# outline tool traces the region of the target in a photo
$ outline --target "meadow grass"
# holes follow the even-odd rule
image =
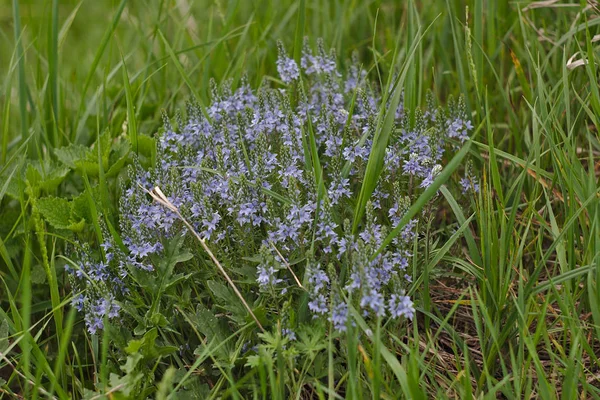
[[[354,0],[248,1],[30,1],[0,1],[0,97],[0,398],[179,398],[176,389],[188,388],[187,396],[201,398],[536,398],[551,399],[600,398],[600,273],[599,94],[597,65],[598,6],[596,2],[508,2],[503,0],[361,1]],[[152,347],[147,372],[156,381],[135,387],[140,377],[128,368],[122,351],[131,344],[118,342],[107,329],[98,335],[87,335],[80,316],[70,307],[70,290],[61,268],[72,258],[65,250],[75,238],[45,222],[40,198],[49,195],[70,199],[82,195],[91,220],[76,235],[101,244],[103,234],[98,215],[116,216],[119,189],[117,177],[123,167],[103,152],[102,146],[126,132],[133,152],[155,157],[146,139],[160,129],[162,109],[171,116],[192,98],[202,106],[209,103],[211,77],[220,82],[231,78],[235,86],[245,74],[253,87],[276,78],[277,39],[299,60],[303,36],[322,37],[344,63],[355,49],[368,74],[384,86],[398,65],[407,110],[424,105],[428,89],[441,101],[463,94],[476,131],[459,156],[468,156],[480,180],[480,192],[470,200],[448,189],[452,167],[459,167],[459,157],[408,212],[417,215],[430,196],[441,193],[439,209],[428,231],[453,231],[432,251],[425,265],[415,266],[416,278],[411,290],[418,316],[401,332],[380,324],[367,343],[357,339],[368,327],[355,311],[356,324],[343,339],[315,331],[305,366],[283,357],[281,337],[264,337],[278,351],[261,355],[253,368],[245,368],[239,339],[257,328],[250,325],[217,342],[193,327],[200,343],[192,365]],[[392,121],[382,121],[357,203],[355,224],[359,223],[376,181]],[[92,147],[97,155],[96,168],[60,167],[55,150],[73,143]],[[163,343],[185,344],[176,327],[155,333]],[[193,387],[189,377],[210,375],[211,386]],[[178,310],[194,325],[187,303]],[[218,354],[226,347],[230,358],[225,364]],[[344,376],[337,374],[338,362],[348,366]],[[36,163],[41,167],[37,177],[27,167]],[[311,363],[321,368],[320,380],[315,373]]]

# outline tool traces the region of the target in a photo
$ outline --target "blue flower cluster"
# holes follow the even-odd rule
[[[104,322],[108,319],[112,319],[118,316],[121,307],[115,299],[115,295],[122,296],[129,292],[124,280],[128,274],[122,266],[115,269],[109,264],[113,254],[109,251],[110,245],[104,245],[107,262],[97,262],[90,256],[92,252],[88,245],[84,244],[78,253],[78,264],[71,266],[67,265],[65,269],[67,273],[72,287],[77,293],[72,300],[72,305],[79,311],[85,313],[85,321],[88,331],[92,334],[104,328]]]
[[[366,73],[355,60],[344,75],[338,71],[335,53],[327,52],[320,40],[314,53],[306,41],[299,65],[288,56],[280,43],[277,70],[284,86],[279,88],[263,87],[254,92],[244,79],[235,91],[227,81],[220,87],[212,83],[212,102],[206,109],[192,103],[188,106],[186,123],[177,118],[176,128],[165,117],[165,129],[158,142],[157,166],[147,170],[136,164],[130,168],[130,185],[123,188],[120,206],[120,232],[125,249],[115,250],[115,244],[106,244],[105,263],[84,262],[74,273],[77,278],[105,285],[107,295],[89,301],[75,300],[85,309],[90,333],[102,327],[101,319],[105,314],[110,318],[120,311],[114,300],[123,292],[120,285],[131,268],[153,271],[152,256],[162,254],[164,239],[185,233],[174,212],[152,201],[145,191],[158,186],[204,239],[226,259],[235,260],[259,255],[254,292],[279,295],[306,289],[310,294],[309,308],[315,317],[328,318],[340,332],[347,328],[350,306],[357,308],[367,317],[413,318],[415,310],[409,297],[405,295],[414,244],[418,236],[419,220],[412,220],[383,252],[372,258],[389,231],[395,227],[420,192],[430,185],[440,172],[445,151],[461,144],[473,128],[461,101],[453,104],[449,111],[440,108],[416,111],[411,119],[402,105],[395,111],[396,126],[386,152],[384,170],[368,205],[365,220],[356,234],[351,233],[349,220],[353,213],[353,199],[360,189],[377,125],[381,93],[367,81]],[[320,195],[311,160],[309,130],[314,134],[325,184],[324,193]],[[102,265],[111,265],[105,277]],[[293,270],[302,282],[292,280]],[[292,263],[287,261],[304,259],[309,261]]]

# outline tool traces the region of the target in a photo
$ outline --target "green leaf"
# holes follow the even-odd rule
[[[194,273],[185,274],[181,273],[177,273],[179,274],[174,274],[169,280],[169,281],[165,286],[165,290],[166,290],[184,281],[187,281],[190,277],[194,275]]]
[[[25,174],[25,178],[28,183],[33,187],[36,188],[41,184],[42,180],[42,175],[34,165],[33,163],[28,165]]]
[[[127,359],[125,366],[121,366],[121,370],[127,373],[128,374],[134,371],[136,366],[142,358],[137,354],[133,354],[135,355],[128,356]]]
[[[10,190],[11,182],[14,182],[12,178],[15,176],[15,172],[17,171],[18,167],[15,167],[7,178],[5,179],[0,178],[0,202],[3,198],[5,193],[6,193]],[[13,197],[15,196],[10,196]]]
[[[36,266],[33,266],[31,275],[30,279],[33,284],[44,284],[47,280],[47,276],[45,271],[42,265],[38,264],[34,265]]]
[[[128,356],[126,364],[120,368],[127,374],[121,377],[113,373],[110,374],[110,385],[113,389],[117,387],[119,392],[126,396],[139,391],[138,385],[144,374],[139,371],[135,371],[136,366],[143,357],[139,354],[133,354],[135,355]]]
[[[180,389],[176,392],[172,392],[168,399],[176,398],[178,400],[199,400],[206,399],[210,398],[210,389],[207,383],[202,382],[200,378],[195,376],[185,380],[185,388]],[[185,370],[179,369],[178,375],[182,375],[179,372],[184,372]],[[173,393],[177,393],[174,397]],[[181,380],[182,378],[177,377]]]
[[[94,158],[92,151],[88,147],[76,144],[71,144],[67,146],[55,149],[54,152],[58,160],[64,164],[72,169],[76,169],[78,163],[86,160],[92,162],[93,162]]]
[[[8,349],[9,343],[8,339],[9,333],[9,327],[8,323],[5,318],[4,320],[3,318],[1,325],[0,323],[0,353],[4,354],[7,349]]]
[[[251,355],[246,358],[246,362],[245,366],[251,368],[257,368],[261,366],[261,356],[257,355]]]
[[[122,71],[124,84],[125,88],[127,108],[127,130],[132,144],[135,151],[138,151],[137,131],[137,127],[135,111],[134,100],[134,95],[133,95],[130,83],[130,79],[128,75],[124,57],[121,53],[122,64],[123,63]]]
[[[46,197],[37,200],[36,202],[38,211],[43,215],[47,222],[57,229],[67,229],[71,222],[70,220],[71,214],[71,203],[67,199],[59,197]]]
[[[85,193],[83,193],[73,199],[71,203],[71,213],[73,220],[85,220],[89,222],[91,221],[91,213],[89,207],[89,202]]]
[[[131,150],[131,145],[129,140],[120,140],[113,146],[113,150],[110,155],[109,162],[109,168],[105,175],[106,177],[110,177],[117,176],[123,168],[127,162],[129,154]]]
[[[223,331],[219,325],[219,319],[209,310],[202,304],[198,304],[196,308],[196,315],[195,313],[196,321],[196,326],[201,333],[206,336],[208,343],[214,339],[220,340],[226,338],[227,336],[226,332]]]
[[[59,165],[46,159],[44,162],[36,161],[29,163],[25,174],[25,178],[35,190],[42,190],[47,192],[51,192],[55,190],[65,178],[69,171],[67,167]]]
[[[193,256],[189,251],[181,251],[181,247],[183,243],[183,237],[177,237],[172,240],[165,246],[166,250],[163,254],[167,257],[161,257],[158,267],[158,270],[161,274],[161,287],[164,288],[169,283],[174,267],[179,263],[190,260]]]
[[[84,229],[85,223],[84,212],[82,209],[81,200],[78,196],[77,202],[57,197],[45,197],[37,200],[36,205],[37,209],[42,215],[48,223],[57,229],[64,229],[78,232]],[[73,207],[77,204],[77,208]]]
[[[159,313],[151,313],[151,310],[147,313],[146,318],[148,322],[150,322],[150,326],[164,327],[168,326],[169,323],[167,319],[163,314]]]
[[[225,321],[216,317],[212,311],[208,309],[202,304],[198,304],[196,308],[196,312],[192,319],[193,322],[198,331],[204,335],[208,343],[214,342],[215,343],[223,343],[229,335],[229,329]],[[228,342],[226,345],[218,349],[215,354],[222,360],[227,360],[227,356],[231,350],[231,346]]]
[[[154,156],[156,152],[156,142],[154,138],[144,135],[140,135],[137,137],[138,143],[138,149],[139,153],[145,156],[150,158]]]
[[[55,149],[54,152],[59,161],[69,168],[91,176],[96,176],[100,173],[98,154],[92,149],[100,146],[101,152],[100,156],[103,168],[108,168],[112,145],[111,144],[112,138],[108,130],[99,136],[98,140],[90,147],[75,144]],[[122,154],[119,159],[123,157]]]
[[[144,336],[140,339],[135,339],[130,341],[125,349],[127,353],[131,354],[133,356],[128,357],[128,363],[122,368],[125,372],[130,373],[133,371],[140,355],[145,359],[153,359],[163,355],[166,355],[177,351],[177,347],[171,346],[156,346],[156,340],[158,336],[158,332],[155,327],[144,334]],[[132,357],[136,357],[134,358],[130,359]]]
[[[240,302],[239,298],[238,298],[230,288],[219,282],[213,280],[209,280],[207,284],[210,290],[217,299],[221,302],[219,306],[223,307],[232,313],[237,321],[241,322],[245,321],[245,319],[247,312]]]
[[[173,388],[173,383],[175,379],[177,370],[174,366],[169,366],[165,372],[160,382],[157,386],[156,400],[168,400],[168,394],[172,392]]]

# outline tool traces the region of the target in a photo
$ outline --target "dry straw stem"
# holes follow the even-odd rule
[[[155,201],[173,211],[186,226],[194,235],[200,243],[203,248],[221,272],[254,320],[263,333],[265,330],[241,294],[232,280],[205,242],[205,241],[186,219],[182,216],[176,206],[171,203],[158,186],[157,186],[151,191],[145,190]]]
[[[270,243],[273,248],[277,253],[288,269],[294,278],[297,284],[300,288],[305,289],[294,272],[289,264],[282,255],[272,241]]]

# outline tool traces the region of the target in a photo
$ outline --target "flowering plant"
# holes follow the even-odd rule
[[[305,45],[300,64],[287,56],[281,44],[277,67],[283,86],[279,88],[262,87],[255,93],[244,80],[235,91],[228,82],[219,88],[212,84],[212,103],[207,109],[190,103],[186,123],[178,119],[176,128],[165,117],[165,128],[157,145],[157,165],[145,169],[137,162],[130,169],[130,183],[123,188],[120,204],[120,229],[103,242],[103,261],[93,261],[85,247],[77,267],[71,269],[76,295],[73,303],[86,313],[87,328],[92,334],[103,327],[104,320],[118,316],[129,292],[136,290],[140,274],[153,274],[173,240],[188,251],[178,261],[199,254],[197,242],[180,240],[192,228],[226,266],[243,290],[247,303],[274,311],[263,315],[264,321],[275,315],[283,302],[298,301],[306,293],[305,307],[314,318],[327,318],[339,332],[352,323],[350,308],[358,309],[366,319],[413,317],[416,310],[406,292],[411,279],[410,267],[419,234],[420,217],[411,220],[384,250],[378,252],[388,232],[396,227],[409,207],[440,173],[445,152],[465,141],[472,127],[461,101],[453,102],[448,109],[434,108],[431,97],[427,111],[406,112],[402,104],[395,110],[395,125],[386,150],[382,173],[366,207],[365,217],[353,231],[350,223],[379,122],[378,106],[385,98],[367,80],[367,73],[354,61],[344,75],[338,71],[335,54],[326,52],[321,42],[315,54]],[[174,209],[156,202],[147,194],[158,186]],[[466,177],[460,182],[465,190],[477,190],[475,179]],[[315,156],[321,169],[315,173]],[[215,303],[227,296],[215,296]]]

